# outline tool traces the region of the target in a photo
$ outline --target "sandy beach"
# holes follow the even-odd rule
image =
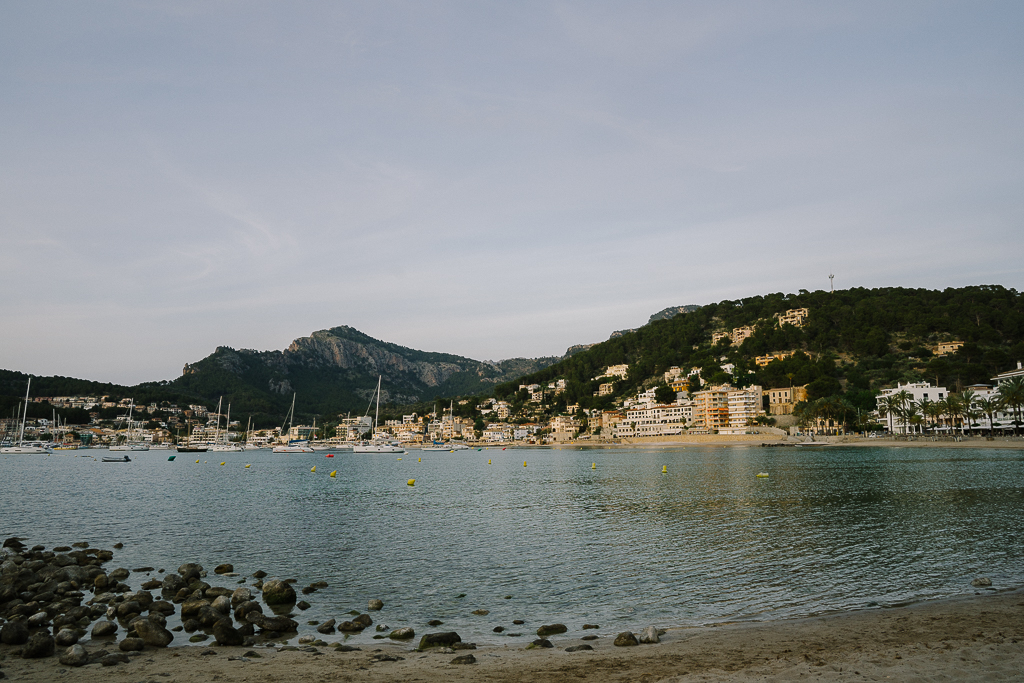
[[[581,625],[569,625],[568,633],[549,638],[554,648],[526,650],[527,642],[452,652],[416,652],[412,646],[386,642],[343,653],[329,646],[283,651],[273,647],[245,647],[195,646],[145,650],[124,664],[106,668],[97,663],[75,669],[59,664],[57,656],[37,661],[4,656],[0,669],[11,681],[46,681],[71,680],[92,683],[151,681],[178,683],[209,681],[417,681],[425,683],[444,681],[629,681],[677,683],[692,681],[1020,681],[1024,667],[1024,590],[999,592],[989,591],[963,598],[786,621],[733,624],[699,628],[667,629],[658,644],[616,648],[609,637],[590,641],[593,651],[566,652],[564,648],[583,644]],[[85,641],[86,650],[117,650],[116,643]],[[472,653],[476,663],[452,664],[452,659]],[[3,645],[0,656],[13,649]]]

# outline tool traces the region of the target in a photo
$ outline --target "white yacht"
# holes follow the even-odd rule
[[[31,381],[31,377],[29,377],[24,404],[18,440],[16,444],[6,447],[0,449],[0,454],[20,455],[21,454],[49,454],[50,452],[43,444],[43,442],[24,442],[24,434]]]
[[[401,446],[394,442],[390,442],[376,435],[376,432],[372,441],[363,441],[353,446],[353,453],[406,453],[405,449]],[[379,404],[382,376],[379,376],[378,385],[376,392],[376,401],[375,416],[372,428],[375,430],[379,422]]]

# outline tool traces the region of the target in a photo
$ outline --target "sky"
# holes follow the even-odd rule
[[[431,2],[39,1],[0,0],[0,368],[123,383],[170,379],[217,347],[283,349],[295,338],[342,324],[407,347],[484,359],[561,355],[569,345],[602,341],[614,330],[639,326],[664,307],[807,289],[862,287],[950,287],[991,283],[1024,290],[1024,4],[1017,2],[683,2]]]

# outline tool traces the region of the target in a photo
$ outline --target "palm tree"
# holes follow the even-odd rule
[[[1001,403],[1012,410],[1014,415],[1014,434],[1016,437],[1021,421],[1020,416],[1022,407],[1024,404],[1024,376],[1017,376],[1009,379],[998,386],[997,390]]]
[[[918,403],[919,407],[924,418],[925,431],[927,431],[928,423],[928,417],[933,416],[933,410],[934,402],[925,396]]]
[[[962,412],[965,418],[966,425],[970,428],[973,434],[973,421],[977,419],[980,413],[975,405],[978,397],[976,393],[970,389],[966,389],[960,395],[960,399],[962,407]]]
[[[955,433],[956,420],[963,415],[963,404],[959,396],[955,394],[951,394],[945,399],[947,406],[947,415],[949,416],[950,420],[951,433]],[[963,434],[962,419],[961,421],[961,431]]]
[[[881,397],[876,401],[880,415],[884,415],[888,418],[890,434],[896,432],[895,426],[896,426],[894,418],[899,415],[900,405],[899,400],[895,394],[892,394]]]
[[[908,425],[920,425],[922,419],[918,405],[915,401],[909,401],[903,410],[903,415],[904,421],[908,426],[908,434],[910,430]]]
[[[994,415],[1000,408],[1000,401],[996,398],[987,398],[979,398],[976,402],[981,413],[988,417],[989,425],[989,435],[992,436],[994,429]]]

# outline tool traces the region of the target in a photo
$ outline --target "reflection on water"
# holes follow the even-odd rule
[[[1011,450],[690,448],[654,450],[502,450],[410,453],[402,457],[344,453],[325,461],[323,454],[275,455],[269,452],[209,454],[198,464],[186,457],[169,463],[160,452],[138,453],[134,463],[100,463],[80,452],[64,456],[4,456],[0,461],[0,532],[51,546],[83,540],[105,548],[120,540],[127,545],[115,555],[115,566],[153,565],[173,571],[185,560],[211,567],[230,561],[244,575],[259,569],[306,584],[321,579],[331,584],[308,599],[314,606],[299,620],[336,618],[378,596],[387,605],[379,620],[422,628],[435,617],[470,641],[501,641],[490,629],[520,617],[535,628],[540,622],[599,623],[608,633],[630,628],[792,616],[968,593],[973,576],[991,576],[996,587],[1021,586],[1024,572],[1018,535],[1024,524],[1024,452]],[[470,614],[480,608],[491,610],[486,618]],[[353,639],[370,640],[373,629]]]

